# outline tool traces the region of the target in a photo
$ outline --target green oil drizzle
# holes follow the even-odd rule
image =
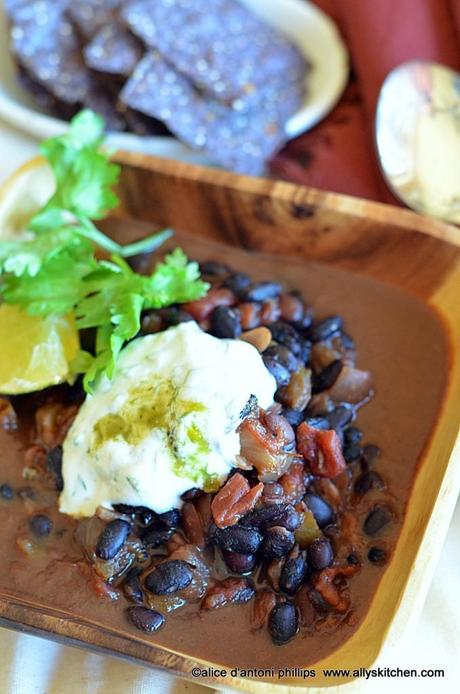
[[[165,444],[174,461],[173,468],[176,475],[190,477],[193,481],[203,483],[206,491],[213,491],[219,487],[219,480],[207,472],[205,456],[211,452],[210,444],[194,421],[186,430],[187,439],[192,445],[186,455],[178,438],[180,422],[184,417],[193,413],[203,412],[207,409],[202,402],[181,398],[180,389],[171,379],[158,379],[152,381],[144,382],[130,388],[126,402],[118,412],[105,415],[95,423],[92,450],[93,454],[109,440],[122,440],[133,446],[140,444],[153,430],[161,430],[165,435]]]

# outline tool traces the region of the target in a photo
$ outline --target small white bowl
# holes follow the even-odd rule
[[[289,119],[286,125],[286,132],[290,139],[311,128],[326,115],[340,98],[348,78],[348,56],[345,46],[333,21],[313,4],[304,0],[240,0],[243,4],[295,42],[312,64],[312,70],[308,77],[308,93],[303,107]],[[31,96],[17,84],[16,69],[9,51],[9,39],[4,8],[4,0],[0,0],[0,118],[31,135],[41,139],[63,134],[67,127],[67,123],[48,114],[38,107]],[[111,147],[191,162],[209,164],[209,159],[199,152],[193,150],[172,137],[150,137],[124,133],[111,133],[108,137],[108,143]]]

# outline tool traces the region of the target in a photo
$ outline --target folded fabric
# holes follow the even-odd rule
[[[316,4],[336,21],[343,34],[350,52],[352,71],[352,83],[336,109],[317,127],[293,141],[275,159],[272,166],[273,173],[293,181],[320,188],[390,202],[396,202],[385,184],[375,155],[374,138],[374,116],[379,90],[387,74],[400,63],[413,59],[434,60],[460,71],[460,0],[347,0],[314,0]]]

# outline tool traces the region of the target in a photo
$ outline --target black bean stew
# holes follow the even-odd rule
[[[120,504],[111,510],[100,509],[95,517],[78,522],[74,534],[97,592],[115,597],[122,593],[131,606],[125,607],[127,620],[139,630],[155,633],[187,606],[200,614],[246,603],[252,632],[266,628],[274,645],[286,644],[300,632],[323,628],[334,629],[354,619],[349,584],[365,563],[380,567],[386,563],[392,550],[382,532],[397,519],[376,446],[356,424],[358,409],[372,397],[372,374],[355,366],[356,348],[340,316],[317,317],[296,291],[288,291],[275,281],[252,282],[247,275],[212,261],[201,264],[202,274],[213,286],[205,298],[187,305],[146,313],[143,317],[141,334],[156,332],[192,319],[218,338],[242,338],[256,345],[278,386],[275,405],[265,412],[252,399],[245,409],[239,430],[245,467],[235,469],[218,493],[206,493],[194,488],[183,494],[183,507],[159,515],[151,509]],[[25,478],[44,481],[44,488],[62,491],[62,443],[83,398],[78,384],[72,388],[65,385],[27,398],[35,419],[25,456]],[[25,407],[23,398],[0,398],[0,425],[13,436]],[[30,514],[28,522],[31,535],[45,539],[54,528],[46,512]],[[9,480],[1,480],[0,497],[5,504],[19,494],[26,508],[33,488],[13,488]]]

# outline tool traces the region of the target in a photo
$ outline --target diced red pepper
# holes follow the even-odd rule
[[[297,429],[297,448],[309,465],[313,474],[320,477],[333,478],[337,476],[346,469],[346,463],[342,451],[340,440],[337,434],[334,430],[321,430],[311,426],[307,422],[302,422]]]
[[[252,510],[263,492],[263,485],[261,482],[251,488],[246,478],[239,473],[234,473],[216,495],[211,504],[211,509],[215,524],[220,528],[224,528],[237,523],[239,519]]]

